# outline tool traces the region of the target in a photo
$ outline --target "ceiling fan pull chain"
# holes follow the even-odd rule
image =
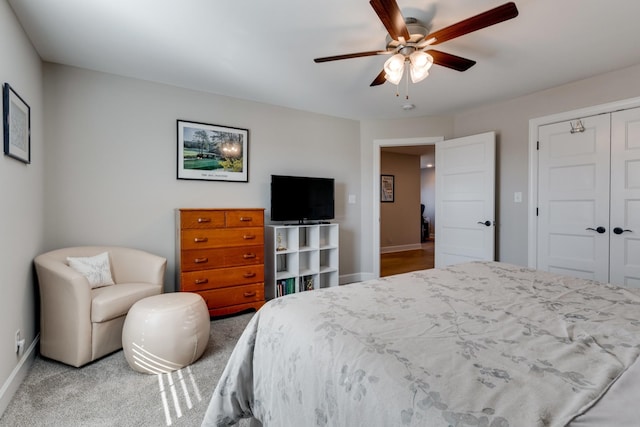
[[[409,68],[411,67],[405,67],[406,69],[406,77],[405,81],[406,89],[405,88],[406,96],[406,100],[410,99],[409,98]]]

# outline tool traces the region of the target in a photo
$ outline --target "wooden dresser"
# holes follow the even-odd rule
[[[249,309],[258,310],[264,303],[264,209],[176,209],[176,275],[177,287],[179,291],[199,293],[206,302],[211,316],[220,316],[235,313]]]

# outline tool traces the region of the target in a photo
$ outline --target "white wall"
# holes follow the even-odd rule
[[[147,250],[168,258],[167,290],[174,290],[175,208],[187,207],[262,207],[267,209],[265,218],[269,220],[270,174],[282,174],[333,177],[336,183],[336,222],[340,223],[340,275],[350,275],[359,269],[360,204],[347,204],[347,195],[352,194],[361,200],[359,132],[359,122],[235,99],[60,65],[46,64],[44,68],[47,148],[45,203],[47,210],[45,225],[45,244],[47,249],[84,244],[124,245]],[[176,119],[249,129],[249,183],[176,180]]]
[[[40,60],[6,1],[0,1],[0,83],[9,83],[31,108],[31,164],[27,165],[4,155],[0,155],[0,389],[0,415],[4,411],[29,366],[30,357],[27,351],[20,356],[14,352],[15,332],[19,328],[28,348],[33,344],[36,332],[36,305],[34,272],[31,260],[41,251],[43,244],[43,183],[44,165],[43,138],[43,109],[42,70]]]
[[[497,139],[496,210],[497,214],[497,260],[526,266],[528,261],[527,255],[528,183],[528,127],[530,119],[576,109],[640,96],[640,65],[637,65],[506,101],[489,104],[443,117],[427,117],[398,120],[366,120],[361,122],[360,129],[363,195],[362,228],[362,272],[372,272],[373,258],[371,233],[366,230],[373,230],[371,210],[379,207],[371,198],[373,181],[371,168],[373,143],[375,139],[386,139],[443,136],[447,139],[492,131],[496,131]],[[523,203],[514,203],[514,192],[523,192]]]
[[[494,130],[497,134],[497,155],[496,196],[498,217],[497,222],[498,239],[497,250],[498,260],[526,266],[528,262],[527,256],[528,182],[528,128],[530,119],[581,108],[640,96],[640,65],[638,65],[510,100],[480,107],[457,113],[454,117],[454,128],[455,138]],[[514,192],[523,192],[523,203],[514,203]]]

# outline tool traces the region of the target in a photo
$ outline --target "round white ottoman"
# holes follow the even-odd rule
[[[122,336],[122,344],[126,360],[132,369],[144,373],[154,374],[175,371],[195,362],[203,353],[208,343],[210,328],[210,317],[205,301],[199,294],[184,292],[176,292],[147,297],[135,303],[130,309],[125,320]]]

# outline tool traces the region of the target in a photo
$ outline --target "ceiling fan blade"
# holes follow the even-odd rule
[[[429,50],[426,52],[432,56],[435,64],[449,68],[459,71],[465,71],[477,63],[475,61],[436,50]]]
[[[314,62],[319,63],[332,61],[346,59],[371,56],[387,54],[393,53],[394,52],[384,51],[370,51],[354,53],[333,56],[317,58],[314,59]]]
[[[405,23],[405,20],[395,0],[370,0],[370,3],[376,13],[382,22],[390,36],[394,40],[398,40],[403,37],[405,41],[410,39],[410,35]]]
[[[509,2],[495,8],[469,18],[425,36],[425,40],[435,38],[431,45],[436,45],[443,42],[490,26],[517,17],[519,12],[514,2]]]
[[[385,75],[386,75],[385,71],[383,69],[373,81],[370,85],[370,87],[377,86],[385,83],[386,81]]]

